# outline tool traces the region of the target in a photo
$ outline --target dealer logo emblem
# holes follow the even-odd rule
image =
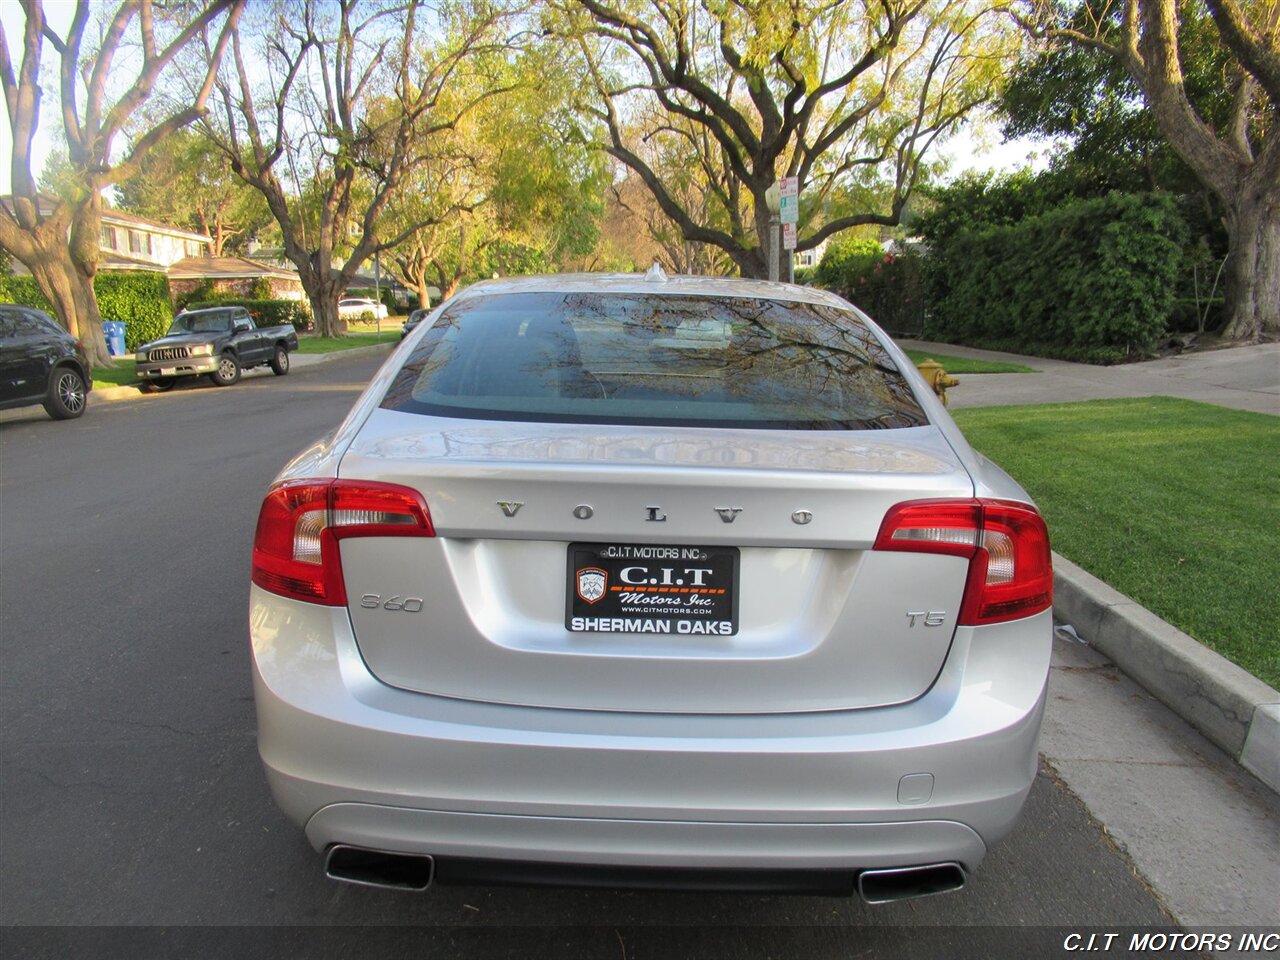
[[[606,570],[594,567],[577,570],[577,594],[581,599],[590,604],[598,602],[605,595],[608,579]]]

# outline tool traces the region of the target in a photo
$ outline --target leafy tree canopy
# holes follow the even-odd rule
[[[185,130],[156,145],[145,157],[138,172],[119,187],[120,207],[141,216],[182,227],[211,237],[214,256],[230,255],[242,252],[248,241],[274,221],[262,195],[232,174],[225,157],[207,138],[191,130]]]

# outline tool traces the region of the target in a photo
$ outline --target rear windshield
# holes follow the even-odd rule
[[[231,329],[233,318],[241,315],[229,310],[212,310],[208,311],[198,311],[180,314],[173,319],[168,335],[184,333],[208,333],[223,332]]]
[[[437,416],[551,422],[801,429],[858,429],[918,426],[928,421],[890,357],[856,314],[821,304],[698,296],[537,292],[466,298],[446,308],[409,357],[383,399],[382,408]]]

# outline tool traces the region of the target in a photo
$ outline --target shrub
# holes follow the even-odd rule
[[[910,250],[887,253],[878,241],[856,240],[829,247],[815,273],[818,284],[840,294],[866,312],[887,329],[894,333],[908,332],[918,334],[923,331],[926,291],[921,255]]]
[[[1166,195],[1113,193],[1104,197],[1072,201],[1014,224],[948,230],[931,248],[928,269],[931,294],[930,335],[944,340],[1005,346],[1052,345],[1060,355],[1099,360],[1116,359],[1152,349],[1167,327],[1181,258],[1182,222],[1171,199]]]
[[[188,308],[189,303],[196,302],[209,301],[217,298],[218,295],[214,289],[213,281],[209,278],[204,278],[192,289],[186,293],[180,294],[175,298],[175,309],[180,312]]]
[[[26,275],[0,275],[0,303],[8,303],[31,307],[53,314],[52,307],[40,291],[33,277]]]
[[[858,278],[867,275],[876,264],[880,262],[885,252],[880,242],[864,238],[850,237],[834,241],[829,245],[814,273],[815,282],[825,288],[844,293],[857,283]]]
[[[305,301],[286,299],[261,299],[221,297],[213,300],[187,303],[186,309],[191,310],[225,306],[241,306],[247,310],[257,326],[266,327],[291,323],[298,331],[309,329],[312,320],[309,306]]]
[[[164,335],[172,319],[167,276],[153,271],[130,271],[126,272],[101,272],[95,278],[94,287],[100,313],[104,321],[123,321],[126,325],[126,350],[133,351],[141,344]],[[27,276],[0,276],[0,302],[17,303],[38,308],[56,316],[55,312],[39,290],[34,278]]]
[[[164,274],[148,271],[100,273],[96,276],[94,286],[100,312],[104,320],[122,321],[126,324],[125,347],[132,353],[139,345],[163,336],[168,330],[173,316],[168,281]]]

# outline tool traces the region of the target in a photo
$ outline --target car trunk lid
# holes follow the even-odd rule
[[[435,538],[344,539],[340,552],[352,621],[362,654],[373,673],[393,686],[443,696],[546,707],[691,713],[751,713],[858,708],[908,701],[926,692],[940,669],[954,631],[968,565],[961,557],[871,551],[885,511],[903,500],[973,496],[972,480],[934,426],[874,431],[785,431],[500,422],[430,417],[380,409],[374,412],[342,459],[340,477],[403,484],[421,492],[431,510]],[[603,616],[574,625],[574,615],[593,610],[576,578],[581,569],[599,569],[611,578],[608,589],[636,586],[635,596],[687,599],[709,561],[728,577],[733,611],[717,606],[713,622],[732,622],[730,634],[680,627],[691,620],[658,605],[653,615]],[[599,557],[601,546],[620,550],[627,564],[574,564],[571,543]],[[666,619],[667,630],[642,624]]]

